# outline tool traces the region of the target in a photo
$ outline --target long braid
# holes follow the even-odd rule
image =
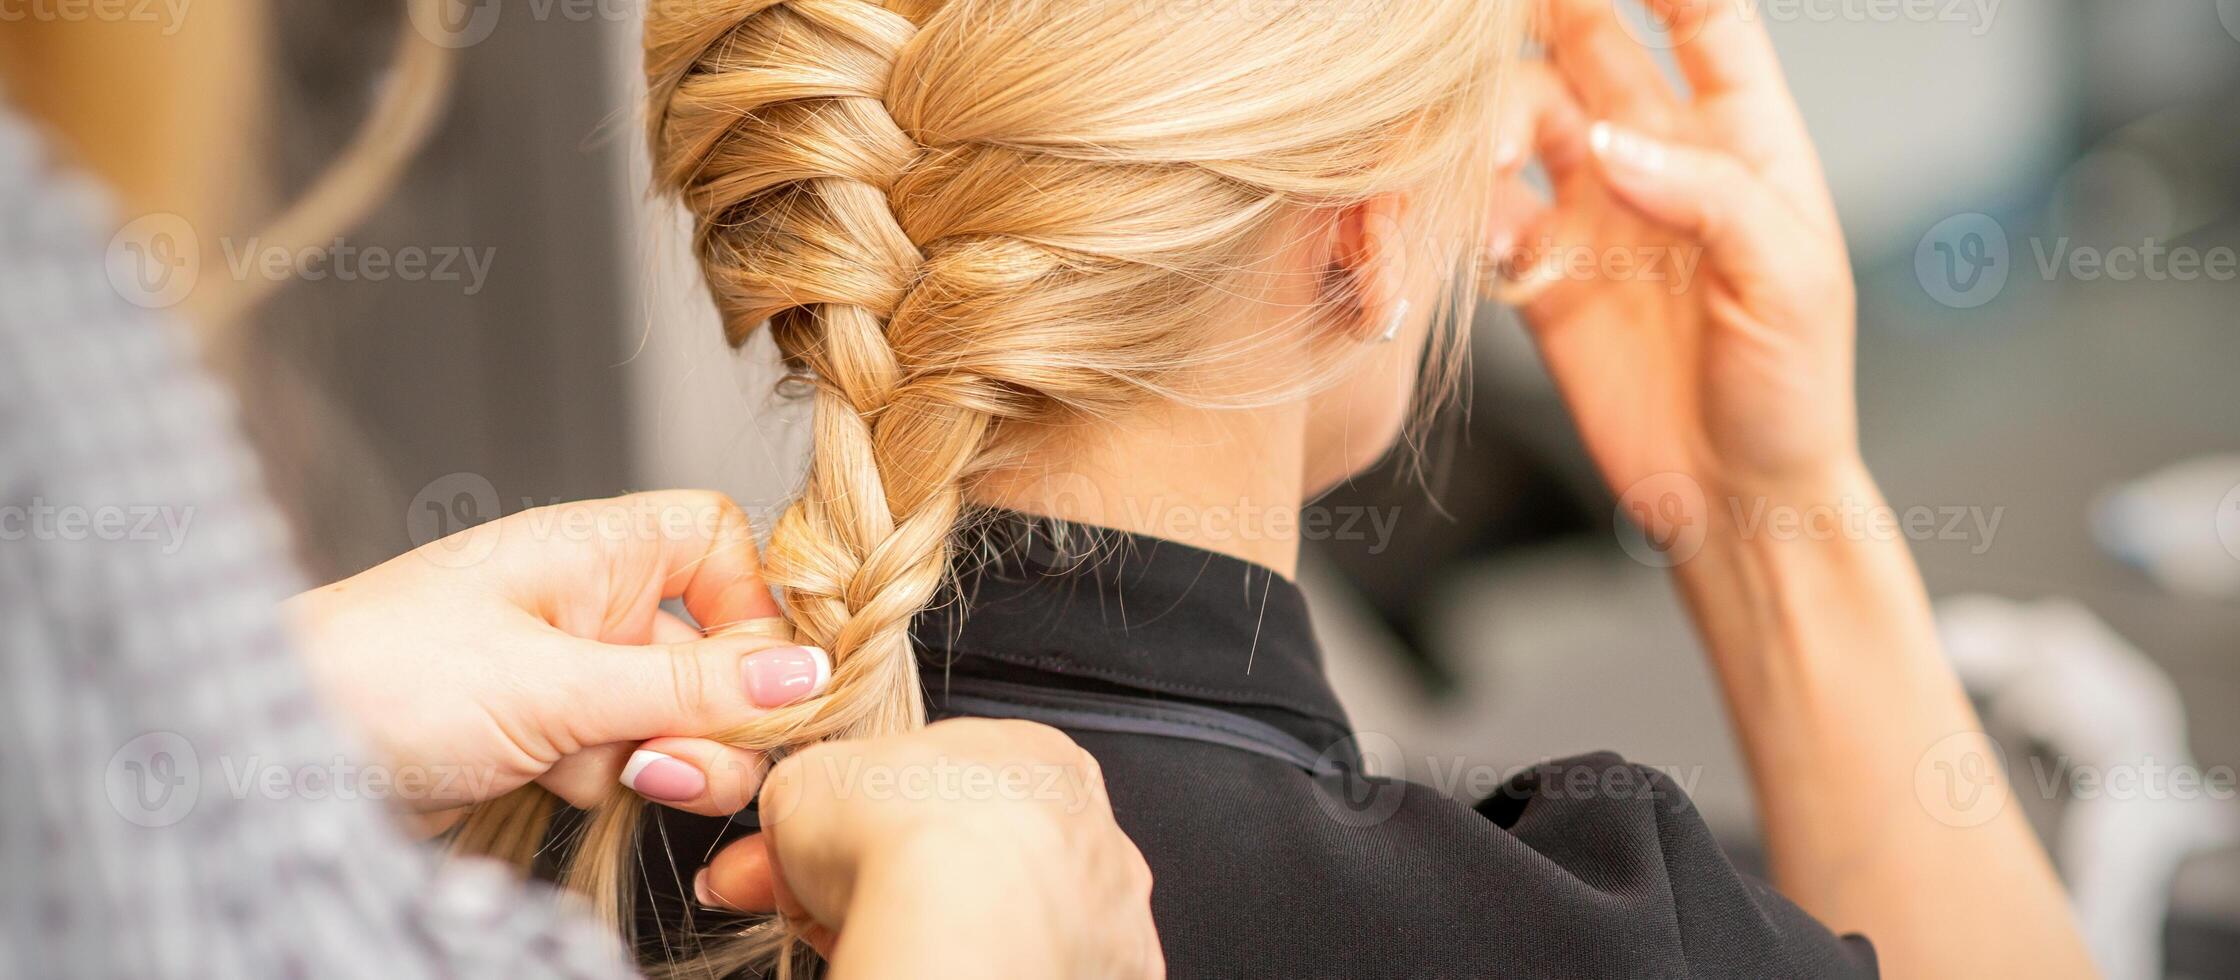
[[[895,342],[923,334],[906,323],[912,292],[926,287],[926,257],[898,219],[892,195],[922,149],[892,120],[883,101],[896,60],[917,26],[899,13],[857,0],[792,0],[737,9],[738,28],[710,37],[710,26],[688,22],[683,43],[648,42],[649,73],[658,85],[676,79],[652,122],[659,187],[678,196],[697,220],[695,239],[706,278],[735,343],[766,320],[792,367],[815,385],[813,458],[803,492],[775,525],[764,563],[800,636],[828,651],[835,669],[827,696],[716,736],[746,747],[776,749],[812,740],[907,731],[924,725],[924,705],[908,628],[945,580],[950,535],[962,513],[962,486],[980,453],[992,419],[985,400],[967,397],[979,384],[926,345]],[[766,930],[731,956],[776,951],[790,964],[789,941]],[[612,867],[628,859],[587,855]]]
[[[918,28],[902,14],[859,0],[793,0],[732,6],[728,31],[720,18],[683,20],[648,43],[649,73],[668,95],[652,122],[660,187],[678,196],[697,218],[696,244],[711,289],[735,341],[767,320],[792,365],[815,384],[815,455],[803,494],[775,526],[765,565],[801,635],[834,657],[834,682],[827,698],[729,734],[754,747],[909,729],[923,724],[923,703],[907,633],[910,620],[932,600],[947,567],[947,541],[963,509],[960,485],[974,465],[991,420],[985,405],[963,396],[977,386],[928,350],[897,346],[891,338],[915,334],[901,319],[926,272],[924,255],[897,218],[891,195],[922,150],[892,119],[882,101],[896,60]]]
[[[1521,0],[1328,0],[1295,12],[1280,4],[1211,4],[1195,15],[1133,0],[662,0],[649,7],[645,44],[655,185],[694,216],[694,247],[727,334],[736,346],[766,327],[793,374],[814,387],[814,453],[802,495],[777,521],[764,563],[801,638],[830,652],[835,674],[824,696],[706,736],[743,747],[779,751],[817,740],[906,730],[923,724],[923,694],[907,629],[947,581],[950,541],[978,478],[1016,465],[1053,426],[1121,417],[1252,351],[1215,350],[1201,329],[1265,286],[1269,255],[1307,211],[1406,188],[1442,194],[1457,215],[1483,215],[1475,189],[1491,116],[1493,70],[1512,47]],[[622,924],[639,800],[621,792],[594,816],[572,859],[569,880]],[[692,967],[722,971],[768,945],[719,948]],[[1331,332],[1299,329],[1288,342],[1312,344]]]

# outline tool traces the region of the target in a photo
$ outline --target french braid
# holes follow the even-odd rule
[[[644,33],[655,185],[694,217],[694,247],[727,334],[736,346],[766,326],[792,374],[813,388],[814,451],[803,492],[777,522],[763,562],[801,638],[832,655],[834,680],[824,696],[707,736],[743,747],[776,751],[822,739],[903,731],[923,724],[923,694],[907,629],[947,582],[952,542],[977,479],[1016,461],[1032,447],[1014,434],[1055,423],[1109,418],[1164,397],[1214,356],[1199,328],[1249,291],[1288,218],[1400,188],[1438,194],[1467,225],[1481,213],[1494,73],[1517,38],[1521,0],[653,0]],[[583,834],[568,878],[622,923],[638,801],[620,792]],[[720,970],[741,962],[734,949],[695,964]],[[1467,268],[1454,295],[1472,292]]]

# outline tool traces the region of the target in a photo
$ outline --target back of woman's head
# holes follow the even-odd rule
[[[760,749],[921,724],[922,696],[906,630],[945,582],[949,547],[974,480],[1016,459],[1022,434],[1053,423],[1115,417],[1152,400],[1177,397],[1213,354],[1204,326],[1266,270],[1278,236],[1301,214],[1407,190],[1466,227],[1479,215],[1496,70],[1516,40],[1519,0],[657,0],[649,9],[645,43],[655,180],[696,218],[695,247],[729,336],[736,345],[766,325],[795,377],[814,387],[814,453],[805,488],[774,528],[765,563],[803,640],[827,649],[836,667],[828,695],[713,736]]]
[[[1201,327],[1265,268],[1272,236],[1300,211],[1409,188],[1453,199],[1482,174],[1494,72],[1516,27],[1515,4],[1486,0],[768,0],[663,0],[648,18],[646,42],[656,183],[692,211],[703,271],[734,344],[766,324],[791,369],[814,386],[814,448],[808,485],[774,530],[767,563],[805,640],[825,646],[837,665],[831,695],[754,728],[752,738],[785,741],[917,724],[921,698],[905,631],[943,584],[948,542],[972,479],[1014,458],[1015,434],[1067,419],[1110,417],[1171,393],[1210,356]]]

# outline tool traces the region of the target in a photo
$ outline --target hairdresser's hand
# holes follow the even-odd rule
[[[319,687],[379,752],[391,794],[417,812],[434,813],[485,800],[534,780],[578,806],[607,797],[628,764],[634,788],[652,799],[706,814],[735,812],[755,797],[764,766],[758,755],[703,740],[655,736],[710,733],[819,691],[831,672],[821,653],[749,635],[709,637],[659,606],[672,597],[712,632],[779,614],[760,575],[747,518],[722,494],[685,491],[643,494],[529,510],[445,538],[349,579],[295,597],[287,605]]]
[[[1677,92],[1646,47],[1619,21],[1618,0],[1546,0],[1541,29],[1549,60],[1525,64],[1515,79],[1500,152],[1507,173],[1490,246],[1513,261],[1509,284],[1606,480],[1632,504],[1673,501],[1689,480],[1707,494],[1822,493],[1858,469],[1854,385],[1854,294],[1848,258],[1822,169],[1762,25],[1739,17],[1733,0],[1646,0],[1651,12],[1669,24],[1690,93]],[[1532,155],[1544,162],[1554,188],[1553,206],[1543,205],[1516,175]],[[1660,534],[1660,507],[1638,508]]]
[[[760,800],[765,832],[727,847],[694,884],[703,904],[751,912],[782,912],[832,961],[836,977],[1159,977],[1165,968],[1149,907],[1151,877],[1141,855],[1115,823],[1096,760],[1059,731],[1029,722],[970,719],[938,723],[919,732],[887,738],[822,744],[788,757],[773,770]]]

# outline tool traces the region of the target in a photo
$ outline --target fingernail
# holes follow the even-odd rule
[[[1590,141],[1595,153],[1608,161],[1646,172],[1660,172],[1665,167],[1666,153],[1662,144],[1646,137],[1618,127],[1608,121],[1596,122],[1590,132]]]
[[[695,799],[707,789],[706,776],[691,765],[661,753],[640,749],[632,754],[621,775],[622,784],[643,796],[660,801],[679,802]]]
[[[751,654],[744,661],[744,679],[749,700],[760,707],[769,708],[782,707],[822,693],[830,683],[831,668],[828,656],[822,649],[796,646],[776,648]]]
[[[693,890],[695,899],[699,905],[709,908],[722,908],[719,898],[713,891],[709,884],[709,871],[704,868],[697,872],[693,880]]]

